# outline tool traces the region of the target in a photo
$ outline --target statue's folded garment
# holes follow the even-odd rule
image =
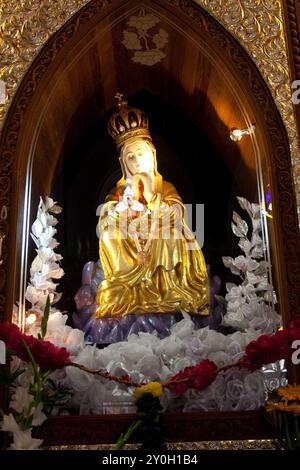
[[[119,100],[118,111],[111,116],[108,129],[115,139],[119,152],[119,159],[122,170],[122,177],[108,196],[102,208],[99,221],[99,245],[100,257],[105,277],[98,288],[96,317],[122,316],[132,313],[155,313],[179,311],[183,310],[192,314],[209,315],[209,281],[202,251],[185,221],[185,208],[174,186],[164,180],[157,170],[156,151],[148,130],[148,119],[142,111],[128,107],[127,101]]]

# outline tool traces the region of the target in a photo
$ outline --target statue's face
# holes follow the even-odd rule
[[[140,173],[145,173],[149,174],[153,172],[154,166],[154,158],[152,150],[150,146],[144,140],[138,140],[124,146],[123,153],[123,160],[126,167],[132,175]]]

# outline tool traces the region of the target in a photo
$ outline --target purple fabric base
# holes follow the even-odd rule
[[[121,341],[125,341],[131,335],[141,332],[152,333],[156,331],[158,335],[161,339],[170,335],[172,326],[183,318],[182,313],[174,313],[132,314],[118,318],[96,318],[93,316],[88,319],[86,323],[82,326],[82,314],[73,314],[73,320],[74,326],[83,330],[86,334],[86,341],[99,344],[109,344]],[[207,326],[209,321],[208,317],[191,316],[197,328]]]
[[[83,269],[82,280],[82,284],[75,297],[77,312],[73,314],[73,326],[84,331],[86,335],[87,342],[105,345],[125,340],[132,334],[143,332],[151,333],[155,330],[159,337],[163,338],[170,335],[172,326],[183,318],[181,312],[175,313],[130,314],[124,317],[116,318],[95,318],[94,315],[97,307],[95,300],[98,287],[104,276],[100,261],[96,262],[91,261],[86,263]],[[220,291],[221,281],[216,275],[210,281],[211,307],[211,315],[203,317],[198,316],[191,316],[197,329],[207,326],[216,330],[220,323],[224,309],[222,305],[215,302],[215,295]]]

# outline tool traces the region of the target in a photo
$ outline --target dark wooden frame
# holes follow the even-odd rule
[[[289,61],[291,76],[291,80],[300,80],[300,0],[282,0],[285,22],[285,29],[288,48]],[[299,139],[300,137],[300,104],[295,105],[295,110],[297,121]]]
[[[197,413],[193,412],[185,413],[164,413],[162,423],[166,438],[170,442],[184,442],[230,440],[261,439],[272,439],[278,437],[276,431],[265,418],[263,411],[249,411],[245,412],[209,412]],[[124,415],[89,416],[59,417],[48,418],[43,437],[45,446],[68,445],[75,445],[111,444],[116,442],[121,433],[126,431],[136,416],[125,413]],[[133,442],[138,442],[137,436]]]
[[[283,317],[285,323],[299,315],[300,297],[300,268],[298,223],[292,177],[289,144],[283,123],[269,90],[255,65],[240,45],[220,24],[201,8],[190,0],[152,0],[151,4],[158,4],[167,10],[174,12],[195,28],[207,34],[234,68],[241,81],[247,84],[255,112],[263,127],[267,163],[270,168],[274,215],[274,232],[276,247],[278,252],[280,297]],[[5,205],[8,210],[8,219],[2,222],[1,228],[6,236],[3,246],[3,263],[0,267],[0,320],[10,319],[13,302],[16,271],[18,218],[22,202],[18,198],[18,192],[24,177],[24,156],[28,155],[28,151],[35,129],[33,121],[38,117],[38,100],[41,87],[50,80],[51,74],[63,56],[65,49],[80,37],[116,6],[127,1],[104,2],[100,0],[92,0],[68,21],[47,43],[33,62],[21,83],[6,118],[0,143],[0,208]],[[246,438],[263,437],[264,433],[260,428],[262,421],[260,413],[223,414],[168,414],[165,420],[168,430],[168,434],[172,440],[188,440],[220,438]],[[45,442],[55,444],[66,442],[61,436],[63,432],[73,437],[66,439],[68,443],[95,442],[92,430],[99,427],[104,434],[95,432],[97,442],[108,442],[116,436],[115,429],[119,431],[129,423],[131,416],[121,416],[105,417],[50,418]],[[203,433],[201,429],[203,422],[208,423],[211,417],[220,431]],[[227,427],[229,422],[233,423],[235,418],[239,431],[230,434]],[[82,430],[85,422],[89,427],[89,439],[83,439]],[[114,431],[110,432],[106,425],[108,422]],[[296,377],[295,370],[291,368],[291,376]]]

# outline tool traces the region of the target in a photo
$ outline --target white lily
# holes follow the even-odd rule
[[[4,415],[2,420],[0,423],[0,427],[2,431],[10,432],[15,433],[21,430],[15,419],[12,413],[8,414],[10,415]]]
[[[31,429],[27,429],[29,430],[22,431],[20,430],[14,433],[13,434],[13,442],[10,447],[13,450],[35,450],[39,449],[43,442],[43,440],[33,438],[31,434]]]

